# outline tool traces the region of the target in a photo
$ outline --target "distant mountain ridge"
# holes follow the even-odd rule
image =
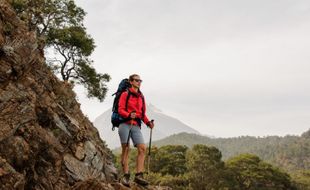
[[[150,103],[147,107],[147,116],[151,119],[155,119],[155,127],[153,133],[152,140],[158,140],[167,137],[170,135],[179,133],[184,132],[196,134],[200,134],[198,131],[185,124],[179,120],[163,113],[162,111]],[[120,146],[119,138],[117,130],[113,131],[111,130],[112,126],[111,121],[111,116],[112,112],[110,108],[94,120],[94,125],[99,131],[101,136],[106,142],[109,148],[113,149]],[[149,130],[144,124],[141,129],[146,143],[148,142],[149,134]]]
[[[310,168],[310,129],[299,136],[292,136],[288,135],[284,137],[272,136],[261,138],[246,136],[230,138],[211,138],[195,134],[181,133],[172,135],[161,140],[153,142],[154,146],[175,145],[185,145],[190,147],[196,144],[203,144],[217,147],[222,153],[224,159],[235,156],[242,153],[249,153],[257,155],[264,160],[280,167],[288,171],[293,171],[302,169],[309,170]]]

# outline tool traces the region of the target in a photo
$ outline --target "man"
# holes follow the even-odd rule
[[[120,97],[119,103],[118,112],[123,118],[128,118],[129,121],[120,124],[118,130],[122,146],[122,152],[121,159],[124,175],[121,180],[122,184],[129,187],[130,174],[128,165],[129,149],[129,138],[131,138],[134,144],[138,151],[138,155],[136,161],[136,172],[134,180],[137,183],[143,185],[148,185],[148,181],[143,178],[144,165],[144,161],[145,157],[146,147],[141,131],[141,121],[143,121],[146,125],[152,129],[154,127],[154,123],[150,121],[146,115],[146,108],[144,99],[143,95],[140,90],[140,88],[142,81],[139,75],[134,74],[129,77],[129,82],[131,86],[128,90],[123,92]],[[129,100],[127,98],[129,94]],[[127,101],[127,106],[125,105]]]

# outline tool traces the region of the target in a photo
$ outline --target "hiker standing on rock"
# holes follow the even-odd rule
[[[149,127],[152,129],[154,127],[154,123],[147,118],[146,113],[146,109],[144,97],[140,90],[140,88],[142,81],[139,75],[133,73],[129,78],[130,87],[125,91],[121,95],[119,101],[118,108],[118,112],[121,117],[127,118],[125,122],[121,123],[118,130],[119,135],[122,146],[122,151],[121,160],[124,174],[121,180],[121,183],[126,186],[130,186],[130,175],[128,163],[129,151],[129,139],[131,138],[134,144],[138,151],[138,155],[136,161],[136,172],[134,182],[142,185],[146,185],[150,184],[143,178],[144,166],[146,147],[141,131],[141,125],[142,121]]]

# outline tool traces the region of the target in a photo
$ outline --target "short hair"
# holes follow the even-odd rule
[[[139,78],[139,75],[138,74],[133,74],[129,76],[129,81],[133,81],[135,76],[136,78],[138,76]]]

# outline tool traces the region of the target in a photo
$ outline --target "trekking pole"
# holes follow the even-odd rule
[[[148,167],[147,165],[148,170],[147,168],[148,172],[147,172],[149,175],[150,168],[149,170],[150,164],[151,152],[151,148],[152,134],[152,127],[150,130],[150,137],[149,144],[148,159]],[[152,124],[154,121],[155,120],[151,120]]]

